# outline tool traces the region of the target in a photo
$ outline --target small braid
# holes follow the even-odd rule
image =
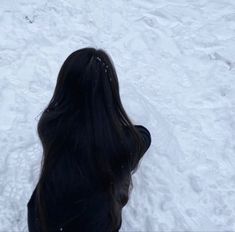
[[[96,58],[99,62],[103,64],[104,67],[105,65],[105,71],[106,73],[109,66],[104,62],[102,60],[98,55]]]

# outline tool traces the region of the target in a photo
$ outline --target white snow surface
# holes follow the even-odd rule
[[[0,180],[0,232],[27,232],[27,203],[38,179],[42,150],[36,130],[39,115],[51,98],[60,67],[69,54],[78,49],[89,46],[105,49],[113,59],[119,77],[120,91],[124,107],[135,124],[141,124],[148,128],[152,136],[152,144],[141,161],[138,171],[133,175],[134,188],[129,201],[123,211],[121,232],[186,231],[235,231],[235,0],[123,0],[95,1],[83,0],[1,0],[0,5]]]

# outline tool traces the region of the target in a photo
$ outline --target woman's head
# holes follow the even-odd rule
[[[63,64],[59,72],[54,92],[52,98],[47,106],[42,113],[37,127],[39,136],[43,147],[43,156],[37,196],[38,201],[39,213],[42,222],[46,220],[46,196],[49,202],[49,190],[56,202],[72,199],[72,195],[77,198],[81,197],[85,197],[89,198],[95,191],[103,191],[108,193],[113,202],[113,208],[116,201],[117,187],[126,176],[131,175],[131,170],[135,171],[137,169],[132,165],[143,150],[143,142],[138,132],[127,115],[120,100],[118,79],[114,65],[109,55],[102,49],[98,49],[88,47],[76,51],[69,55]],[[114,207],[111,213],[114,225],[116,213]],[[125,197],[128,198],[128,192]]]
[[[110,106],[114,111],[120,104],[119,87],[116,71],[113,63],[109,55],[104,50],[100,49],[96,50],[95,48],[84,48],[76,51],[69,55],[60,69],[53,97],[49,105],[51,107],[74,107],[81,110],[85,108],[93,109],[97,107],[105,107],[107,111],[110,110]]]

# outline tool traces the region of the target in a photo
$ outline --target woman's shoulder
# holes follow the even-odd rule
[[[134,125],[142,135],[144,138],[146,144],[147,142],[147,145],[150,145],[151,143],[151,134],[149,130],[145,127],[142,125]]]
[[[146,133],[148,136],[151,136],[151,134],[149,130],[145,127],[142,125],[134,125],[136,128],[142,132]]]
[[[139,124],[135,124],[134,126],[142,136],[147,147],[149,147],[151,143],[151,132],[144,126]],[[128,127],[126,126],[125,125],[125,130],[128,131]],[[129,133],[127,133],[128,135],[129,137]]]
[[[152,139],[151,136],[151,132],[144,126],[139,124],[135,124],[134,126],[137,130],[141,136],[142,139],[144,143],[143,151],[142,153],[145,153],[147,151],[151,144]],[[140,155],[142,156],[144,154]],[[130,135],[129,133],[128,135]]]

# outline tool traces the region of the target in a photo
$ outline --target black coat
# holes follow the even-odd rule
[[[50,231],[80,232],[112,232],[105,228],[109,228],[109,218],[108,214],[109,206],[110,201],[107,193],[101,192],[99,193],[94,193],[93,197],[90,199],[89,203],[83,204],[82,201],[72,205],[65,213],[67,215],[69,215],[66,220],[62,220],[53,225]],[[27,204],[27,219],[29,232],[41,232],[39,224],[35,206],[36,186]],[[147,151],[151,143],[151,136],[149,131],[144,127],[140,125],[134,125],[141,133],[144,139],[145,143],[145,150],[143,154]],[[113,232],[118,232],[120,228],[122,223],[122,218],[121,216],[122,212],[122,208],[128,203],[126,202],[119,206],[119,215],[120,215],[118,227]],[[120,187],[120,191],[128,191],[130,180],[128,177],[123,182]],[[58,209],[51,207],[51,211],[54,216],[58,215],[64,212],[58,212]],[[65,208],[67,206],[60,205],[60,210]],[[91,220],[94,224],[89,223]],[[143,157],[139,157],[140,160]]]

